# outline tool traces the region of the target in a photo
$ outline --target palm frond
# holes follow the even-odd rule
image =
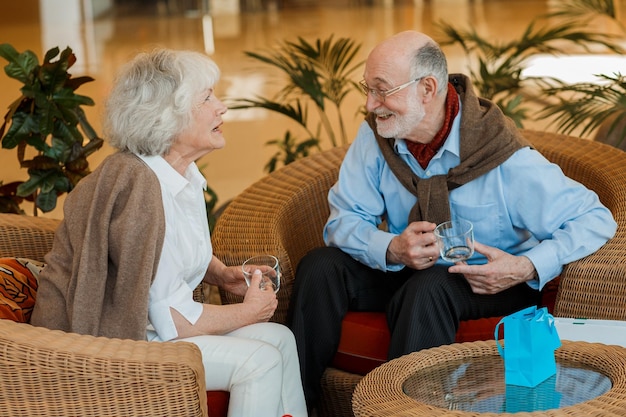
[[[581,83],[569,85],[562,85],[545,89],[544,94],[557,100],[557,104],[551,105],[539,112],[538,117],[542,119],[552,118],[558,129],[564,133],[570,133],[576,129],[581,129],[581,135],[586,135],[600,127],[607,119],[616,115],[626,113],[626,80],[620,73],[616,73],[612,76],[600,74],[599,78],[604,80],[607,84]]]
[[[262,97],[257,97],[257,99],[238,99],[233,103],[228,105],[229,109],[237,110],[240,109],[261,108],[281,114],[293,120],[302,126],[306,126],[307,114],[306,106],[303,106],[301,102],[297,100],[294,105],[276,102],[277,101],[272,101]]]
[[[568,0],[570,1],[557,3],[553,12],[547,14],[548,17],[562,17],[576,19],[587,17],[591,14],[592,15],[606,16],[612,19],[616,19],[616,8],[613,0]]]

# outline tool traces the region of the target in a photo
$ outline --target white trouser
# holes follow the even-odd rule
[[[195,343],[200,349],[202,354],[207,390],[225,390],[230,392],[230,400],[228,410],[228,417],[280,417],[287,414],[297,417],[307,417],[307,411],[302,386],[296,345],[292,332],[285,326],[274,323],[258,323],[235,330],[225,335],[206,335],[187,338],[179,340]]]

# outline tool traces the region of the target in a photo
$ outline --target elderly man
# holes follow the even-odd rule
[[[369,114],[361,126],[343,162],[338,181],[329,192],[330,216],[323,232],[327,246],[308,253],[298,267],[292,300],[290,325],[296,337],[307,404],[313,408],[318,400],[321,375],[334,356],[340,337],[342,319],[347,311],[386,311],[391,337],[389,359],[422,349],[452,343],[460,320],[506,315],[539,302],[541,288],[560,273],[564,265],[594,252],[616,233],[616,224],[609,210],[601,204],[595,193],[565,176],[560,169],[534,150],[494,103],[476,96],[466,75],[448,74],[446,59],[439,46],[425,34],[409,31],[396,34],[375,47],[367,58],[362,85],[367,96],[366,107]],[[452,265],[441,260],[433,231],[437,224],[452,219],[464,219],[473,223],[476,241],[474,255],[469,260]]]

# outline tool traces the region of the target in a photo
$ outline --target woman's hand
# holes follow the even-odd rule
[[[227,291],[240,296],[244,296],[247,290],[247,285],[244,278],[242,270],[240,266],[227,266],[214,255],[205,274],[204,281],[209,284],[217,286]]]
[[[243,272],[240,266],[229,266],[221,270],[219,282],[217,285],[227,291],[237,295],[244,296],[248,289],[247,285],[244,278]]]
[[[261,289],[260,286],[262,275],[260,270],[255,270],[252,277],[250,286],[245,295],[243,303],[245,307],[249,307],[257,322],[266,322],[273,316],[278,304],[277,298],[274,292],[270,289]]]

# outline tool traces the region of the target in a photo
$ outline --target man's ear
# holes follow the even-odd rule
[[[422,88],[422,102],[428,102],[433,101],[437,94],[438,83],[437,79],[433,76],[428,76],[423,78],[421,82]]]

